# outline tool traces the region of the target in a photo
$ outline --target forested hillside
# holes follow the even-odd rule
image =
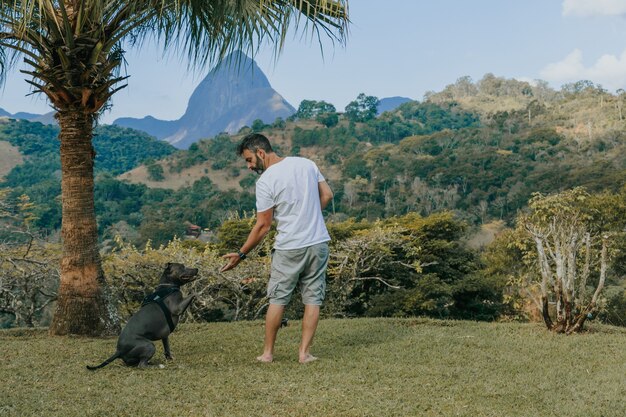
[[[442,210],[452,210],[472,224],[480,224],[495,219],[511,222],[519,209],[524,207],[533,192],[553,193],[577,186],[584,186],[590,191],[619,190],[626,181],[626,143],[622,107],[625,96],[610,94],[587,81],[566,86],[560,91],[549,90],[543,83],[534,88],[527,83],[487,76],[475,85],[465,78],[420,102],[410,102],[380,116],[367,112],[367,97],[354,101],[362,107],[333,121],[326,102],[304,102],[292,120],[266,125],[259,123],[240,133],[252,130],[261,131],[273,140],[283,155],[301,155],[314,159],[322,168],[335,192],[334,215],[373,219],[414,212],[425,215]],[[234,146],[241,136],[222,135],[193,145],[187,153],[182,153],[162,164],[164,174],[161,185],[168,188],[168,176],[203,164],[218,188],[227,179],[239,179],[240,190],[252,191],[255,178],[234,155]]]
[[[540,239],[556,251],[572,246],[572,252],[554,255],[554,259],[567,259],[574,278],[584,277],[577,303],[571,310],[580,316],[587,310],[614,324],[626,324],[626,297],[623,263],[626,258],[626,122],[623,115],[624,91],[612,94],[585,80],[554,91],[543,83],[531,84],[487,75],[477,83],[465,77],[438,93],[428,93],[422,102],[412,101],[377,116],[377,98],[360,94],[340,115],[330,103],[304,100],[293,117],[267,125],[258,120],[235,135],[222,134],[193,144],[187,151],[180,151],[137,131],[109,126],[98,127],[94,143],[96,151],[96,208],[103,248],[110,248],[113,237],[120,236],[121,251],[110,260],[116,278],[138,268],[129,278],[133,285],[112,281],[125,304],[140,301],[144,294],[133,286],[144,282],[145,259],[132,266],[124,253],[137,254],[128,243],[142,247],[151,240],[147,252],[166,244],[159,262],[178,257],[206,264],[209,283],[193,316],[199,320],[254,318],[264,298],[262,278],[237,279],[214,275],[222,254],[241,244],[252,224],[255,176],[235,154],[236,145],[243,135],[256,130],[268,136],[282,155],[302,155],[316,161],[336,194],[326,214],[333,241],[327,314],[339,316],[383,315],[388,316],[423,315],[474,319],[527,318],[537,313],[539,271],[534,243]],[[26,161],[8,173],[0,191],[0,207],[21,229],[53,236],[61,224],[57,128],[15,120],[0,126],[0,138],[19,148]],[[267,250],[262,248],[240,273],[250,277],[265,277]],[[211,231],[198,240],[167,246],[175,236],[184,236],[192,224]],[[564,234],[569,223],[573,232],[566,245],[548,240]],[[600,284],[607,294],[600,300],[590,298]],[[474,237],[481,229],[491,231],[480,240]],[[560,224],[548,224],[553,215],[563,219]],[[181,255],[190,248],[208,252]],[[564,270],[558,265],[554,277]]]
[[[193,144],[188,151],[173,152],[173,148],[142,133],[113,126],[100,126],[95,137],[98,215],[102,232],[121,220],[133,226],[142,242],[151,239],[162,242],[181,232],[185,221],[207,228],[215,228],[233,212],[251,211],[254,207],[252,193],[255,178],[236,157],[234,148],[241,135],[252,130],[261,131],[271,138],[283,155],[301,155],[314,159],[328,178],[336,196],[332,210],[334,216],[373,219],[415,212],[425,215],[443,210],[451,210],[471,224],[482,224],[498,218],[510,223],[534,192],[551,193],[582,185],[590,191],[619,190],[626,181],[626,123],[622,109],[626,94],[611,94],[590,82],[582,81],[554,91],[541,82],[534,86],[524,82],[499,78],[489,74],[476,83],[464,77],[438,93],[428,93],[422,102],[407,102],[393,111],[376,116],[375,97],[360,95],[341,116],[327,103],[304,100],[296,114],[286,121],[279,119],[270,126],[258,121],[233,136],[224,134]],[[59,226],[58,204],[54,199],[59,193],[59,169],[57,128],[23,121],[1,125],[0,138],[18,146],[27,160],[8,174],[3,186],[28,195],[38,207],[37,226],[51,230]],[[118,181],[115,177],[143,163],[152,184],[163,188],[149,188],[132,182],[141,181],[129,174],[130,183]],[[191,168],[198,166],[186,187],[175,190],[168,189],[168,178],[176,174],[190,176]]]
[[[23,163],[12,169],[5,177],[0,187],[9,188],[14,199],[23,194],[27,195],[35,205],[34,214],[36,227],[49,232],[59,229],[61,220],[60,205],[60,176],[61,172],[58,135],[59,131],[57,126],[18,120],[0,124],[0,139],[18,147],[25,159]],[[117,175],[131,169],[144,162],[162,158],[175,152],[175,148],[168,144],[156,140],[145,133],[115,126],[101,126],[96,128],[93,143],[95,154],[95,175],[104,179],[112,175]],[[101,213],[107,213],[105,208]]]

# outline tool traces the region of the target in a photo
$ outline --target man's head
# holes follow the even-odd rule
[[[253,170],[259,174],[259,175],[263,173],[267,167],[266,157],[274,152],[268,139],[264,135],[257,133],[252,133],[245,136],[242,140],[237,149],[238,154],[244,158],[249,169]]]

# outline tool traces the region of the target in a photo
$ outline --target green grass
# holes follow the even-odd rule
[[[359,319],[355,320],[322,320],[312,352],[321,360],[305,365],[297,364],[298,322],[280,331],[274,364],[259,364],[254,359],[260,352],[263,334],[263,322],[252,322],[183,325],[170,337],[175,360],[161,368],[142,370],[124,367],[119,360],[96,372],[87,371],[84,365],[100,363],[114,352],[115,340],[48,336],[45,330],[12,330],[0,332],[0,416],[409,416],[619,416],[626,408],[626,329],[596,325],[587,333],[573,336],[553,335],[537,324],[453,322],[424,319]],[[154,363],[165,363],[160,342]]]

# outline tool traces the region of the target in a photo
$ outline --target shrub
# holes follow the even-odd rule
[[[163,168],[160,164],[154,163],[150,163],[152,164],[147,165],[148,176],[150,180],[155,181],[163,181],[164,179],[164,172]]]
[[[154,248],[148,243],[142,251],[134,246],[127,244],[116,238],[117,248],[104,259],[103,266],[108,283],[117,301],[116,307],[121,317],[126,319],[138,309],[144,297],[152,292],[157,285],[167,262],[176,262],[199,269],[198,278],[183,288],[185,294],[195,293],[196,297],[182,321],[236,320],[257,318],[267,303],[264,294],[269,272],[268,258],[252,256],[238,267],[234,272],[220,273],[219,270],[225,263],[217,251],[208,244],[202,251],[197,247],[189,247],[179,239],[175,239],[165,246]]]
[[[49,244],[35,239],[25,244],[14,246],[0,245],[0,327],[22,327],[47,326],[51,321],[50,308],[57,297],[57,291],[60,277],[58,267],[60,260],[60,248],[56,245]]]

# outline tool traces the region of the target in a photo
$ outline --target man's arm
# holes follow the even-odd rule
[[[258,212],[256,222],[246,241],[239,251],[244,254],[248,253],[258,245],[269,231],[270,230],[273,218],[273,208],[271,208],[262,212]],[[223,258],[228,259],[228,263],[221,268],[220,272],[225,272],[237,266],[242,259],[239,253],[230,253],[223,256]]]
[[[333,197],[333,193],[330,187],[326,181],[320,181],[322,182],[318,182],[318,186],[321,206],[322,210],[326,208],[329,202],[332,201]]]

